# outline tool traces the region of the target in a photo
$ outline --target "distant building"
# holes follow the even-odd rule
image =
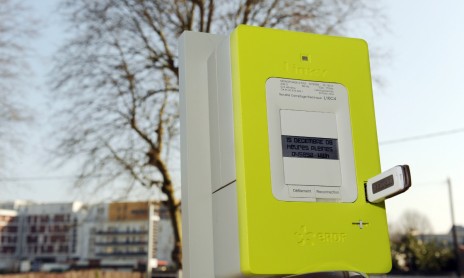
[[[12,201],[0,202],[0,209],[10,210],[14,210],[18,212],[20,212],[28,205],[30,205],[35,204],[35,203],[31,201],[19,200],[16,200]]]
[[[454,248],[452,229],[447,233],[445,234],[423,234],[418,236],[422,241],[427,242],[434,242],[443,246]],[[462,226],[456,226],[456,230],[458,245],[460,246],[464,246],[464,227]]]
[[[91,235],[96,229],[96,227],[108,220],[108,203],[92,205],[83,205],[82,212],[80,221],[79,234],[79,243],[81,252],[80,256],[79,265],[86,266],[99,266],[100,262],[96,260],[94,255],[95,251],[95,238]]]
[[[167,208],[158,202],[116,202],[103,204],[87,205],[79,202],[63,203],[50,203],[40,204],[22,201],[0,202],[0,271],[10,271],[18,268],[22,261],[30,264],[33,270],[37,270],[46,264],[64,264],[75,267],[103,267],[135,269],[145,270],[149,262],[153,267],[171,264],[171,251],[173,247],[173,234]]]
[[[19,217],[21,222],[22,235],[19,244],[21,249],[20,256],[21,260],[27,260],[38,263],[71,263],[79,259],[78,240],[78,213],[83,204],[79,202],[66,203],[34,204],[25,206]]]
[[[159,211],[158,213],[160,217],[158,228],[158,232],[157,249],[156,251],[158,260],[168,262],[169,264],[172,263],[172,259],[171,254],[173,249],[174,243],[173,229],[171,220],[167,206],[162,203],[159,207]]]
[[[88,215],[83,221],[83,230],[82,235],[85,240],[84,244],[88,246],[86,251],[81,258],[81,262],[86,260],[89,265],[104,267],[145,268],[149,257],[154,258],[157,256],[159,217],[157,211],[160,204],[152,204],[149,202],[116,202],[111,204],[93,206],[89,208]],[[153,210],[151,225],[149,220],[150,208]],[[149,254],[149,247],[151,247],[151,254]]]
[[[17,264],[16,259],[19,253],[18,242],[20,237],[19,228],[19,223],[16,211],[12,210],[8,210],[0,209],[0,270],[14,270]]]

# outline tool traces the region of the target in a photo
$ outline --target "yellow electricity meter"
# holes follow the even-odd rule
[[[408,165],[399,165],[380,174],[380,169],[367,45],[363,40],[244,26],[240,26],[229,36],[190,32],[183,33],[179,44],[182,189],[184,273],[186,277],[276,277],[328,271],[349,271],[365,273],[387,273],[391,267],[389,241],[384,204],[384,200],[408,190],[412,183]]]
[[[390,247],[384,203],[371,204],[366,200],[365,181],[379,173],[380,167],[367,44],[363,40],[246,26],[239,26],[225,39],[208,59],[209,120],[210,130],[215,277],[267,276],[341,270],[369,273],[387,273],[391,267]]]

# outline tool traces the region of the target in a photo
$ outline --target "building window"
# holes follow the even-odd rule
[[[56,222],[64,222],[65,219],[65,215],[63,214],[58,214],[54,216],[53,220]]]

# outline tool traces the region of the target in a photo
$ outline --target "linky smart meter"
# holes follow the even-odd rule
[[[244,26],[240,26],[224,39],[208,59],[209,131],[210,144],[215,277],[274,276],[340,270],[368,273],[387,273],[391,267],[389,239],[383,198],[392,192],[383,191],[372,198],[376,203],[366,200],[365,182],[380,172],[380,167],[367,44],[363,40]]]

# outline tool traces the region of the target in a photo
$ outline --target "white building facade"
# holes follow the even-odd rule
[[[21,260],[28,260],[39,264],[44,263],[68,263],[70,264],[79,259],[80,252],[78,245],[79,211],[83,204],[79,202],[73,202],[71,203],[37,204],[27,205],[24,209],[20,216],[21,227],[22,233],[19,244],[20,248]]]
[[[18,247],[18,244],[20,236],[19,223],[16,211],[12,210],[8,210],[0,209],[0,270],[6,270],[6,271],[15,269],[17,266],[17,262],[16,258],[18,257],[20,251]]]
[[[170,255],[173,245],[173,235],[170,221],[167,217],[166,210],[157,202],[117,202],[93,205],[86,205],[80,202],[40,204],[16,202],[0,203],[0,272],[17,270],[21,262],[29,262],[33,270],[39,270],[43,265],[52,263],[65,264],[77,268],[99,267],[104,268],[120,268],[145,270],[148,262],[160,262],[163,266],[171,263]],[[160,212],[164,213],[160,219]]]

